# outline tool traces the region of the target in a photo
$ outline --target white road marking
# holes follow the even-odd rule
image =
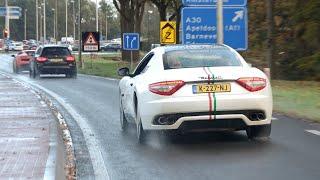
[[[305,131],[310,133],[316,135],[320,136],[320,131],[314,130],[305,130]]]
[[[274,117],[273,116],[271,120],[274,121],[280,120],[278,118]]]

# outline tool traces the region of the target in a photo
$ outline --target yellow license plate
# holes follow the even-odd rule
[[[207,84],[193,85],[193,92],[194,94],[205,93],[216,93],[227,92],[231,92],[231,84],[229,83],[224,83],[222,84]]]
[[[62,59],[50,59],[51,62],[62,62],[64,60]]]

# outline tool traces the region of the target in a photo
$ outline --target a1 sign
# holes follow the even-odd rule
[[[216,43],[217,39],[217,28],[216,11],[216,7],[186,7],[182,9],[182,44],[212,44]],[[223,11],[224,23],[224,44],[225,44],[239,51],[243,50],[247,50],[248,46],[248,34],[247,13],[247,9],[244,7],[224,7]]]
[[[123,36],[123,50],[139,50],[140,48],[140,35],[137,33],[124,33]]]
[[[83,32],[82,35],[82,40],[83,48],[82,46],[83,52],[98,52],[100,49],[100,41],[99,43],[100,37],[100,33],[98,32]]]
[[[216,6],[217,2],[217,0],[183,0],[183,5],[186,6]],[[223,0],[223,6],[246,6],[247,4],[247,0]]]

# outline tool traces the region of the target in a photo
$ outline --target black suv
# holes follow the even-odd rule
[[[53,45],[45,45],[38,47],[33,58],[31,59],[30,64],[30,77],[35,78],[40,77],[40,74],[64,74],[69,78],[75,78],[77,75],[77,70],[75,58],[72,56],[70,51],[67,47],[63,46]]]

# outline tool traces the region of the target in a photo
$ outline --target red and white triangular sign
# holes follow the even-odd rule
[[[98,43],[96,39],[95,38],[92,33],[89,33],[89,34],[85,42],[83,43],[86,45],[97,45]]]

